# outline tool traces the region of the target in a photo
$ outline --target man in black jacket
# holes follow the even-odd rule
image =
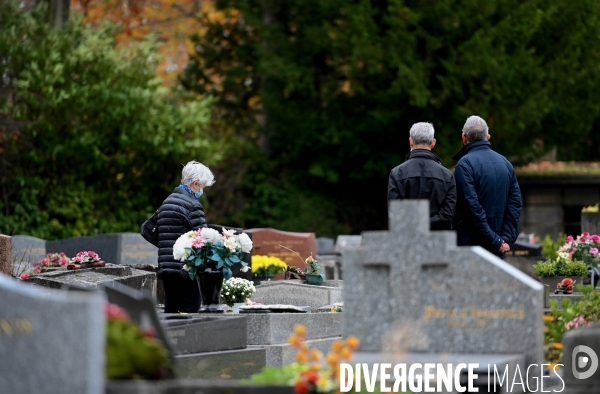
[[[456,190],[454,176],[451,171],[442,166],[441,161],[431,150],[435,145],[433,124],[422,122],[411,126],[409,139],[411,150],[404,163],[391,170],[388,185],[388,200],[401,199],[426,199],[430,201],[430,230],[449,230],[456,205]]]
[[[462,136],[464,147],[453,159],[458,160],[455,171],[458,198],[456,214],[453,223],[453,227],[457,232],[457,245],[479,245],[502,258],[516,240],[518,235],[519,222],[522,205],[520,190],[512,164],[505,158],[491,149],[490,138],[486,122],[478,116],[471,116],[467,120],[463,128]]]
[[[200,294],[197,282],[189,278],[188,272],[183,270],[184,263],[175,259],[173,255],[173,246],[178,238],[186,232],[206,227],[206,222],[202,205],[197,201],[203,193],[203,188],[214,184],[214,177],[211,171],[201,163],[191,161],[183,168],[181,184],[165,199],[158,212],[157,228],[158,236],[158,267],[157,278],[163,281],[165,292],[165,313],[174,313],[181,312],[194,313],[198,312],[200,305]]]

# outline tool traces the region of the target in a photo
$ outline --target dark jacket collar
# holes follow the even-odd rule
[[[194,202],[198,202],[198,200],[194,198],[196,197],[191,196],[188,192],[178,187],[176,187],[173,192],[174,193],[176,193],[180,195],[185,199],[193,203]]]
[[[463,146],[461,150],[456,154],[452,158],[457,161],[459,160],[468,153],[474,151],[474,150],[491,149],[491,143],[488,141],[476,141]]]
[[[429,150],[425,149],[415,149],[410,152],[409,152],[405,158],[405,161],[415,158],[422,158],[429,159],[435,161],[440,164],[442,163],[441,159],[439,157]]]

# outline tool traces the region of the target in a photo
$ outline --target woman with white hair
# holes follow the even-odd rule
[[[181,183],[164,201],[158,211],[157,229],[158,235],[158,270],[157,277],[163,281],[165,292],[165,313],[175,313],[179,312],[196,313],[200,306],[200,295],[198,286],[196,281],[190,279],[187,271],[183,271],[184,264],[173,257],[173,246],[176,240],[184,233],[206,227],[206,222],[203,208],[198,199],[203,193],[203,189],[214,184],[214,177],[209,168],[198,162],[192,160],[183,167]]]

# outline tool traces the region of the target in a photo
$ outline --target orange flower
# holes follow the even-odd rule
[[[303,364],[307,362],[308,360],[308,356],[307,352],[303,351],[299,351],[296,355],[295,360],[296,358],[296,361]]]
[[[562,343],[553,343],[552,346],[558,349],[563,349],[563,347]]]
[[[561,364],[551,363],[550,362],[549,367],[550,369],[554,369],[556,367],[557,369],[561,368]]]
[[[294,329],[294,333],[299,336],[304,337],[306,334],[306,328],[302,325],[296,325]]]
[[[544,321],[551,322],[555,320],[555,318],[553,316],[545,315],[544,314],[543,319]]]
[[[350,360],[352,356],[352,352],[350,348],[346,347],[345,347],[341,350],[340,355],[340,357],[345,360]]]
[[[312,349],[310,352],[310,361],[317,362],[321,360],[322,356],[321,352],[320,351],[316,349]]]
[[[333,366],[338,364],[340,360],[338,355],[334,353],[329,353],[326,359],[327,364]]]
[[[546,326],[545,325],[543,329],[544,333],[548,333],[549,332],[549,328]]]
[[[302,339],[296,335],[295,334],[291,334],[288,340],[288,343],[295,348],[299,348],[302,343]]]
[[[309,368],[309,370],[313,371],[318,372],[321,370],[321,365],[317,363],[312,364]]]
[[[360,342],[357,338],[353,336],[349,336],[346,341],[347,346],[351,349],[353,350],[357,348],[360,344]]]
[[[331,347],[331,351],[335,353],[339,353],[342,349],[344,345],[344,344],[341,340],[338,340],[334,341]]]

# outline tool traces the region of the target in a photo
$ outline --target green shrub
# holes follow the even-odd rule
[[[588,267],[584,262],[576,260],[572,261],[558,258],[559,259],[552,260],[540,261],[534,265],[534,274],[540,277],[571,276],[585,276],[588,272]]]
[[[546,235],[542,241],[543,253],[546,258],[551,259],[555,259],[558,257],[557,250],[562,246],[563,246],[566,241],[566,234],[560,233],[556,241],[553,240],[550,235]]]

